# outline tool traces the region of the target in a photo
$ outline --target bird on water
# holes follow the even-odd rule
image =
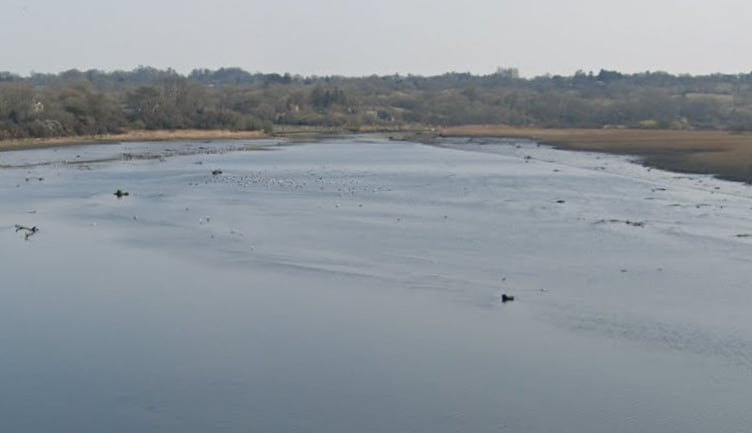
[[[24,231],[24,236],[25,240],[30,240],[28,239],[39,231],[39,228],[36,226],[29,227],[21,225],[16,224],[15,227],[15,232]]]

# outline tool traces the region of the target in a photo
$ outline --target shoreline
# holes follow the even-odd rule
[[[110,144],[126,142],[151,141],[173,141],[228,140],[251,140],[268,138],[273,137],[261,131],[200,130],[189,129],[189,130],[130,131],[120,134],[105,134],[99,135],[17,139],[0,141],[0,152],[7,151],[36,149],[94,144]]]
[[[54,137],[11,139],[0,140],[0,153],[7,151],[25,150],[95,144],[111,144],[129,142],[193,141],[216,140],[249,140],[281,138],[294,140],[309,139],[324,137],[334,137],[349,134],[404,134],[408,137],[417,136],[425,136],[431,128],[414,125],[403,125],[399,127],[387,128],[374,128],[366,127],[355,130],[336,127],[282,126],[270,134],[260,130],[246,131],[186,129],[180,130],[138,130],[128,131],[121,134],[103,134],[74,136]]]
[[[513,128],[500,126],[469,125],[459,127],[443,128],[437,136],[450,138],[471,137],[515,138],[528,139],[564,150],[584,151],[637,156],[643,165],[674,172],[712,175],[720,179],[728,180],[752,184],[752,133],[744,132],[693,130],[588,129],[570,129]]]
[[[175,141],[250,140],[280,138],[295,140],[363,133],[380,133],[393,140],[430,143],[440,138],[482,137],[528,139],[564,150],[585,151],[637,156],[643,165],[680,173],[708,174],[721,179],[752,184],[752,133],[720,131],[620,129],[561,129],[523,128],[489,125],[469,125],[441,128],[434,128],[423,125],[405,125],[394,128],[362,128],[358,131],[323,127],[281,127],[272,135],[261,131],[199,130],[181,130],[129,131],[122,134],[6,140],[0,141],[0,152],[93,144],[110,144],[126,142]]]

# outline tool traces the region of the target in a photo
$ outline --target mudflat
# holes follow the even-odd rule
[[[251,139],[262,138],[266,136],[262,131],[242,131],[186,129],[188,130],[137,130],[125,132],[121,134],[109,134],[82,136],[35,138],[8,140],[0,140],[0,151],[32,149],[66,146],[75,146],[85,144],[98,144],[143,141],[152,141],[218,140]]]
[[[498,126],[470,125],[440,129],[440,134],[447,137],[497,137],[526,138],[565,149],[593,151],[618,154],[640,156],[645,165],[682,172],[711,174],[725,179],[740,181],[748,183],[752,182],[752,133],[745,133],[722,131],[682,131],[660,130],[618,129],[564,129],[518,128]]]

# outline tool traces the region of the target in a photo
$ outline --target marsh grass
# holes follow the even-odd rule
[[[642,157],[643,163],[649,166],[680,172],[710,174],[725,179],[752,183],[752,134],[723,131],[691,131],[612,129],[553,129],[519,128],[496,126],[471,125],[458,127],[445,128],[440,131],[442,136],[453,137],[465,136],[474,137],[494,137],[527,138],[563,149],[634,155]]]

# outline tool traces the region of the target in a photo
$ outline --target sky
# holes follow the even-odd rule
[[[515,67],[526,77],[548,74],[570,75],[579,70],[596,72],[602,68],[627,72],[660,71],[695,74],[722,73],[747,73],[752,71],[752,24],[752,3],[748,0],[462,0],[376,0],[117,0],[0,0],[0,70],[26,75],[32,72],[55,73],[70,69],[130,70],[140,65],[174,69],[185,74],[196,68],[240,67],[252,72],[356,76],[398,74],[434,75],[449,72],[493,73],[498,67]]]

